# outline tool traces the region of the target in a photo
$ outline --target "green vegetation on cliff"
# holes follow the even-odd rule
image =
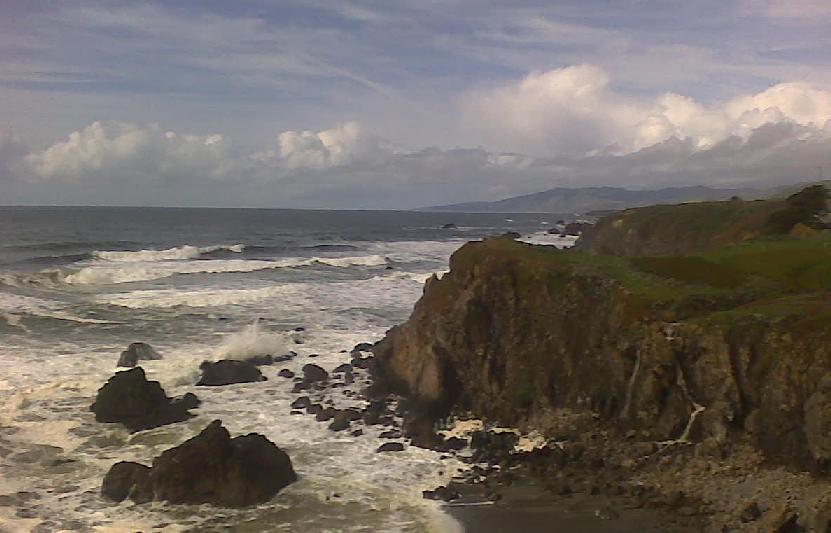
[[[452,256],[449,274],[429,281],[408,322],[392,330],[377,346],[378,376],[418,399],[440,414],[455,406],[508,424],[532,423],[553,408],[590,409],[611,421],[653,433],[656,439],[707,440],[722,447],[737,439],[749,439],[772,459],[825,470],[831,462],[831,240],[822,230],[827,192],[813,187],[781,201],[749,202],[740,201],[653,207],[627,211],[604,219],[579,249],[564,251],[497,238],[465,245]],[[617,237],[616,254],[602,253]]]
[[[826,212],[828,193],[823,185],[814,185],[783,199],[744,201],[737,199],[726,201],[653,206],[626,210],[603,218],[580,239],[576,248],[599,254],[634,256],[641,255],[689,253],[747,241],[761,237],[793,233],[807,233],[824,227],[819,217]]]

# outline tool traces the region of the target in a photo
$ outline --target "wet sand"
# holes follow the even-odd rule
[[[502,499],[496,503],[468,502],[446,504],[445,510],[464,527],[465,533],[502,533],[515,531],[525,533],[633,533],[697,531],[674,521],[670,514],[654,510],[632,508],[624,499],[613,499],[605,496],[580,494],[564,496],[552,495],[531,479],[523,478],[510,486],[499,489]]]

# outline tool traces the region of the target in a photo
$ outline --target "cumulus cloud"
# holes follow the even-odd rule
[[[646,188],[679,185],[763,186],[809,181],[831,173],[831,93],[805,83],[782,83],[760,92],[709,105],[672,92],[651,98],[624,97],[613,89],[608,74],[594,66],[577,66],[528,76],[519,82],[474,93],[464,107],[475,133],[491,135],[497,149],[457,148],[394,149],[355,121],[321,130],[290,130],[274,135],[268,149],[254,153],[237,146],[221,135],[195,135],[124,122],[95,122],[42,149],[29,148],[12,135],[0,136],[0,197],[3,203],[85,203],[148,205],[211,205],[267,207],[406,208],[463,201],[490,200],[562,186],[578,187],[604,185]]]
[[[301,132],[293,131],[285,131],[278,136],[279,154],[289,168],[300,168],[304,167],[322,169],[346,164],[371,154],[378,148],[378,143],[374,138],[366,133],[358,123],[348,122],[331,129],[315,132],[307,130]]]
[[[25,159],[34,176],[43,179],[59,179],[77,181],[103,179],[112,180],[138,178],[154,181],[179,176],[222,177],[229,172],[230,149],[223,136],[216,134],[204,136],[179,134],[163,130],[157,126],[144,127],[124,122],[94,122],[84,129],[70,133],[67,139],[56,143],[43,150],[30,153]]]
[[[688,139],[699,149],[709,148],[733,135],[745,138],[755,129],[765,124],[786,121],[822,129],[831,118],[831,93],[806,83],[782,83],[756,94],[747,95],[713,105],[705,105],[690,97],[674,93],[667,93],[652,99],[625,96],[611,88],[609,75],[601,68],[589,65],[580,65],[533,73],[514,83],[472,92],[463,103],[464,120],[469,134],[484,144],[542,156],[561,154],[588,155],[605,151],[617,154],[631,153],[673,138]]]

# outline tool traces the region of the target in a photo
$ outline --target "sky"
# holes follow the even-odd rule
[[[558,187],[613,186],[639,188],[694,185],[762,187],[831,178],[831,0],[577,0],[555,1],[521,0],[340,0],[111,2],[6,0],[0,3],[0,205],[130,205],[392,209],[496,199]]]

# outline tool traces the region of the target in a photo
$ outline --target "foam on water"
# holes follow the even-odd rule
[[[20,490],[38,493],[39,498],[21,505],[19,517],[0,505],[0,529],[128,531],[149,530],[166,523],[165,531],[220,530],[242,525],[249,530],[454,532],[462,529],[433,502],[422,499],[421,491],[445,483],[462,463],[453,457],[440,461],[437,453],[409,446],[400,453],[377,453],[382,427],[362,426],[364,434],[335,433],[309,416],[290,416],[293,381],[277,376],[283,367],[298,373],[311,361],[329,370],[349,360],[352,346],[381,339],[388,328],[406,319],[430,274],[446,271],[448,257],[463,241],[456,239],[347,243],[334,248],[315,248],[315,242],[294,249],[314,249],[316,256],[270,257],[259,246],[256,258],[218,258],[213,252],[244,253],[243,245],[177,246],[156,250],[89,252],[82,262],[34,273],[3,273],[2,281],[13,292],[0,292],[0,315],[5,315],[8,333],[0,347],[0,448],[14,451],[0,458],[0,495]],[[110,465],[122,459],[148,463],[161,452],[200,432],[212,419],[221,419],[233,435],[260,432],[288,452],[301,479],[265,505],[239,510],[126,503],[114,506],[99,498],[100,482]],[[204,402],[190,421],[129,435],[120,425],[98,424],[88,409],[97,389],[113,374],[120,350],[132,341],[150,341],[164,359],[141,363],[149,378],[159,381],[171,397],[193,391]],[[194,388],[202,360],[285,353],[292,349],[300,354],[291,361],[260,368],[269,381],[220,387]],[[365,402],[334,388],[324,400],[338,407],[363,407]],[[66,321],[70,316],[83,327],[49,323],[44,318]],[[367,385],[359,373],[354,392]]]
[[[91,263],[77,271],[65,275],[63,282],[73,285],[117,284],[161,279],[177,275],[203,273],[207,274],[230,273],[243,273],[282,268],[295,268],[318,265],[336,267],[363,266],[367,267],[384,265],[387,261],[383,256],[362,256],[327,258],[321,257],[280,259],[276,260],[213,260],[132,262],[124,264],[107,261]]]
[[[225,338],[215,352],[215,358],[220,359],[225,358],[236,359],[269,354],[274,355],[281,355],[289,352],[289,339],[287,334],[262,331],[259,320],[239,331]]]
[[[186,259],[196,258],[202,255],[222,250],[226,250],[231,252],[242,253],[245,247],[244,244],[235,244],[233,245],[219,245],[200,247],[188,245],[162,250],[118,251],[99,251],[97,250],[92,252],[93,257],[116,262],[141,262]]]

